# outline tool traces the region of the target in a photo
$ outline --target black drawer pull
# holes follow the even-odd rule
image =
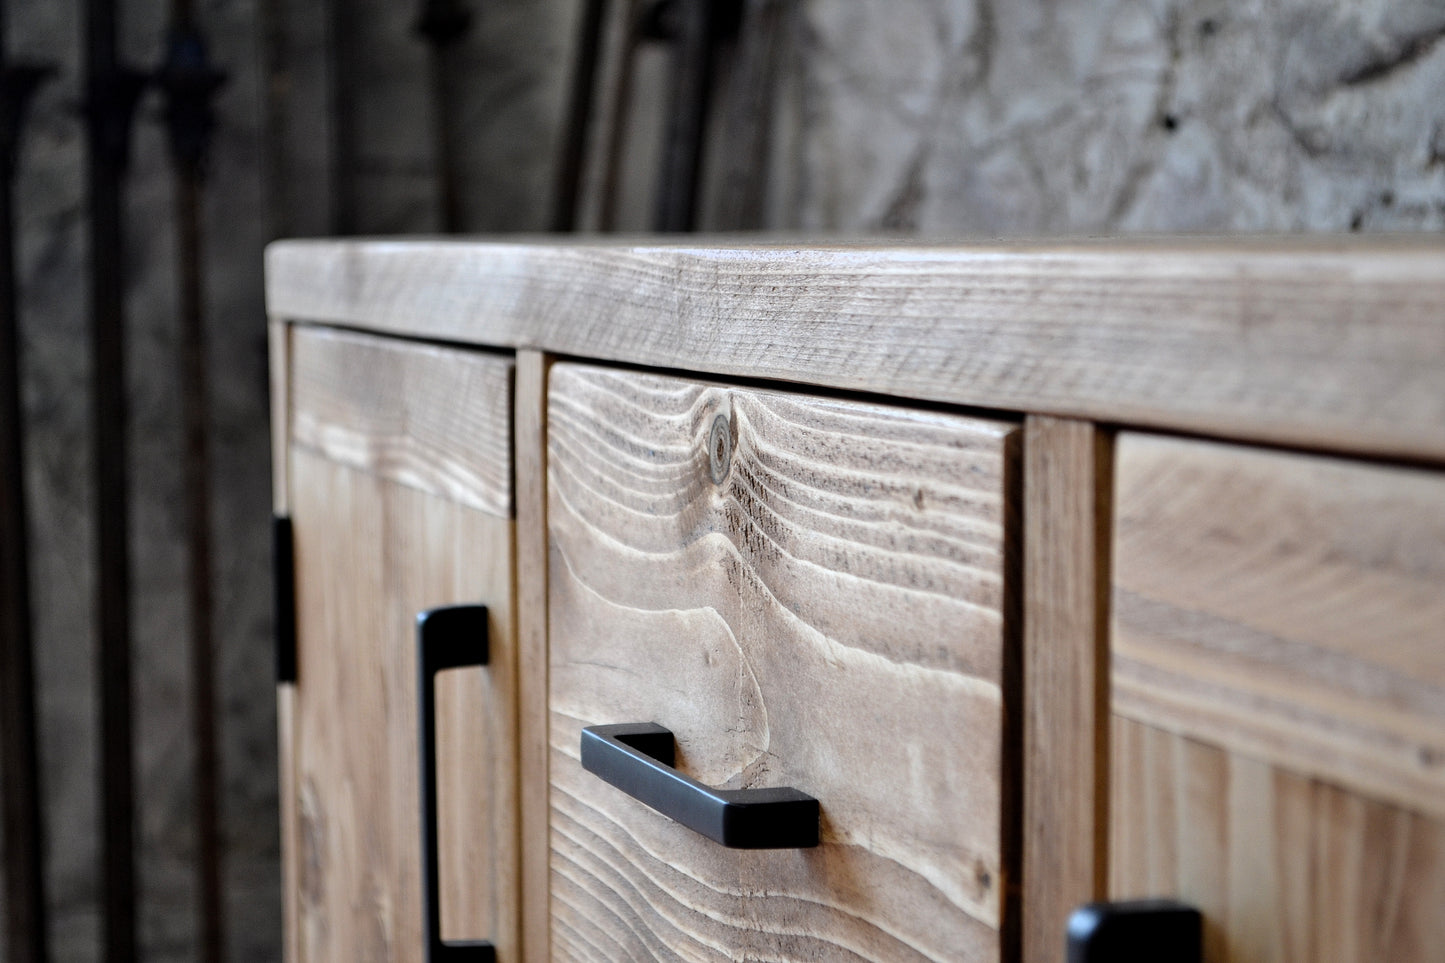
[[[442,942],[440,929],[440,891],[438,855],[435,674],[446,669],[486,665],[490,656],[486,606],[458,605],[432,609],[418,614],[416,627],[418,660],[419,698],[421,836],[425,956],[426,963],[495,963],[495,949],[489,941]]]
[[[818,846],[820,803],[814,798],[793,788],[769,788],[730,790],[710,788],[673,769],[675,754],[672,731],[651,722],[586,727],[581,734],[581,759],[583,767],[615,787],[692,830],[727,847],[745,849],[803,848]]]
[[[1173,900],[1159,899],[1119,902],[1100,902],[1084,904],[1073,911],[1068,922],[1067,945],[1067,963],[1199,963],[1202,956],[1202,916],[1197,909]]]

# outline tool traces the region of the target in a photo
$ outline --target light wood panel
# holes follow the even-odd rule
[[[323,328],[295,327],[292,342],[292,441],[327,458],[498,516],[508,517],[512,514],[511,412],[512,359],[507,356],[452,349]]]
[[[492,939],[505,959],[518,957],[515,658],[512,522],[336,463],[298,446],[291,453],[298,582],[298,678],[295,701],[296,766],[301,815],[299,938],[305,961],[420,960],[422,951],[415,615],[426,607],[476,601],[490,607],[490,664],[484,669],[451,670],[438,676],[438,757],[443,937]]]
[[[1004,577],[1010,558],[1009,496],[1016,476],[1015,425],[561,364],[552,367],[547,429],[552,810],[552,949],[558,959],[739,959],[998,960],[1015,855],[1006,851],[1001,806],[1006,778],[1004,682],[1017,655],[1005,611]],[[680,768],[708,784],[734,788],[790,785],[820,799],[823,845],[811,850],[741,851],[721,848],[646,808],[580,768],[578,744],[584,724],[658,721],[676,733]]]
[[[517,506],[517,548],[520,733],[519,756],[522,853],[521,878],[523,958],[531,963],[544,963],[551,959],[548,882],[549,831],[547,582],[546,461],[546,390],[550,359],[536,352],[524,351],[517,356],[514,423]]]
[[[1077,905],[1105,897],[1107,786],[1107,603],[1111,450],[1106,435],[1090,423],[1032,416],[1026,422],[1024,454],[1024,670],[1025,696],[1023,760],[1023,958],[1026,963],[1058,963],[1068,916]]]
[[[1200,908],[1205,916],[1205,963],[1438,963],[1445,954],[1445,823],[1364,798],[1250,758],[1118,717],[1113,726],[1112,850],[1110,888],[1113,899],[1174,895]]]
[[[421,928],[415,616],[422,609],[455,602],[483,602],[491,613],[491,662],[487,668],[446,671],[437,677],[441,912],[443,937],[489,939],[514,959],[519,951],[517,765],[510,398],[510,358],[333,330],[291,327],[289,398],[291,502],[297,554],[298,682],[290,699],[295,757],[291,795],[299,801],[295,939],[303,960],[421,959]]]
[[[764,245],[691,237],[684,245],[649,242],[459,241],[284,242],[267,254],[268,311],[276,318],[320,320],[462,341],[756,378],[773,378],[923,399],[1370,452],[1445,458],[1445,245],[1433,237],[1402,241],[1327,239],[1154,240],[973,245]]]
[[[1126,434],[1118,445],[1112,641],[1113,708],[1120,714],[1359,790],[1375,798],[1445,817],[1445,477],[1438,473]]]

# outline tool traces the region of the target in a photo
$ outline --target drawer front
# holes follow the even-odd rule
[[[1114,897],[1181,895],[1206,912],[1206,959],[1265,961],[1438,961],[1445,938],[1445,731],[1445,478],[1437,473],[1127,434],[1117,447],[1111,650],[1113,725],[1110,886]]]
[[[1013,769],[1004,695],[1015,657],[1009,595],[1016,431],[1011,424],[571,365],[552,368],[548,407],[549,655],[552,946],[557,959],[998,959],[1011,855],[1004,813]],[[792,787],[820,801],[822,842],[814,849],[730,850],[661,815],[581,767],[578,748],[584,726],[657,722],[674,733],[678,769],[707,785],[731,789]]]
[[[300,960],[311,962],[364,960],[417,961],[424,959],[422,881],[417,614],[423,610],[459,603],[487,606],[488,663],[436,673],[436,731],[441,937],[493,940],[504,960],[517,960],[516,661],[509,437],[510,358],[318,329],[296,328],[292,335],[289,467],[296,564],[297,673],[292,734],[299,824],[288,838],[298,839],[296,910]]]

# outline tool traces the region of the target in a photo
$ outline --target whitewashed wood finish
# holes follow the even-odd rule
[[[1003,685],[1014,646],[1003,615],[1017,427],[995,422],[561,364],[552,367],[547,434],[550,632],[552,949],[555,959],[739,959],[996,960],[1011,856],[1003,851],[1000,805],[1005,774]],[[653,812],[579,768],[578,747],[582,725],[654,720],[675,731],[680,768],[708,784],[733,787],[793,785],[821,800],[823,845],[814,850],[725,850]],[[726,416],[733,451],[720,484],[714,481],[709,442],[717,416]]]
[[[1117,716],[1113,724],[1110,887],[1112,899],[1175,896],[1199,908],[1205,916],[1205,962],[1215,963],[1440,963],[1445,953],[1445,824],[1249,758]]]
[[[1151,240],[974,245],[766,245],[698,237],[681,244],[634,241],[311,241],[276,243],[267,254],[268,311],[276,318],[334,322],[415,335],[752,378],[771,378],[913,398],[1376,453],[1445,457],[1445,246],[1434,238],[1403,241],[1320,239]]]
[[[1445,818],[1445,476],[1434,472],[1127,434],[1118,443],[1112,639],[1113,706],[1117,713],[1358,790],[1375,798]]]
[[[291,452],[297,561],[298,671],[294,707],[296,778],[300,815],[298,938],[305,963],[360,960],[421,961],[422,951],[415,616],[436,605],[476,601],[489,606],[490,660],[488,667],[456,670],[439,675],[437,744],[443,937],[493,939],[504,958],[517,959],[519,939],[515,726],[516,659],[513,611],[513,522],[294,448]]]
[[[292,442],[328,458],[501,517],[512,515],[511,394],[513,360],[508,356],[441,347],[324,328],[292,326]]]

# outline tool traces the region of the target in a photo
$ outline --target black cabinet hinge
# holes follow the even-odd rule
[[[291,519],[287,516],[274,516],[272,523],[273,559],[273,580],[276,656],[276,678],[278,683],[295,683],[297,676],[296,624],[294,541]]]

